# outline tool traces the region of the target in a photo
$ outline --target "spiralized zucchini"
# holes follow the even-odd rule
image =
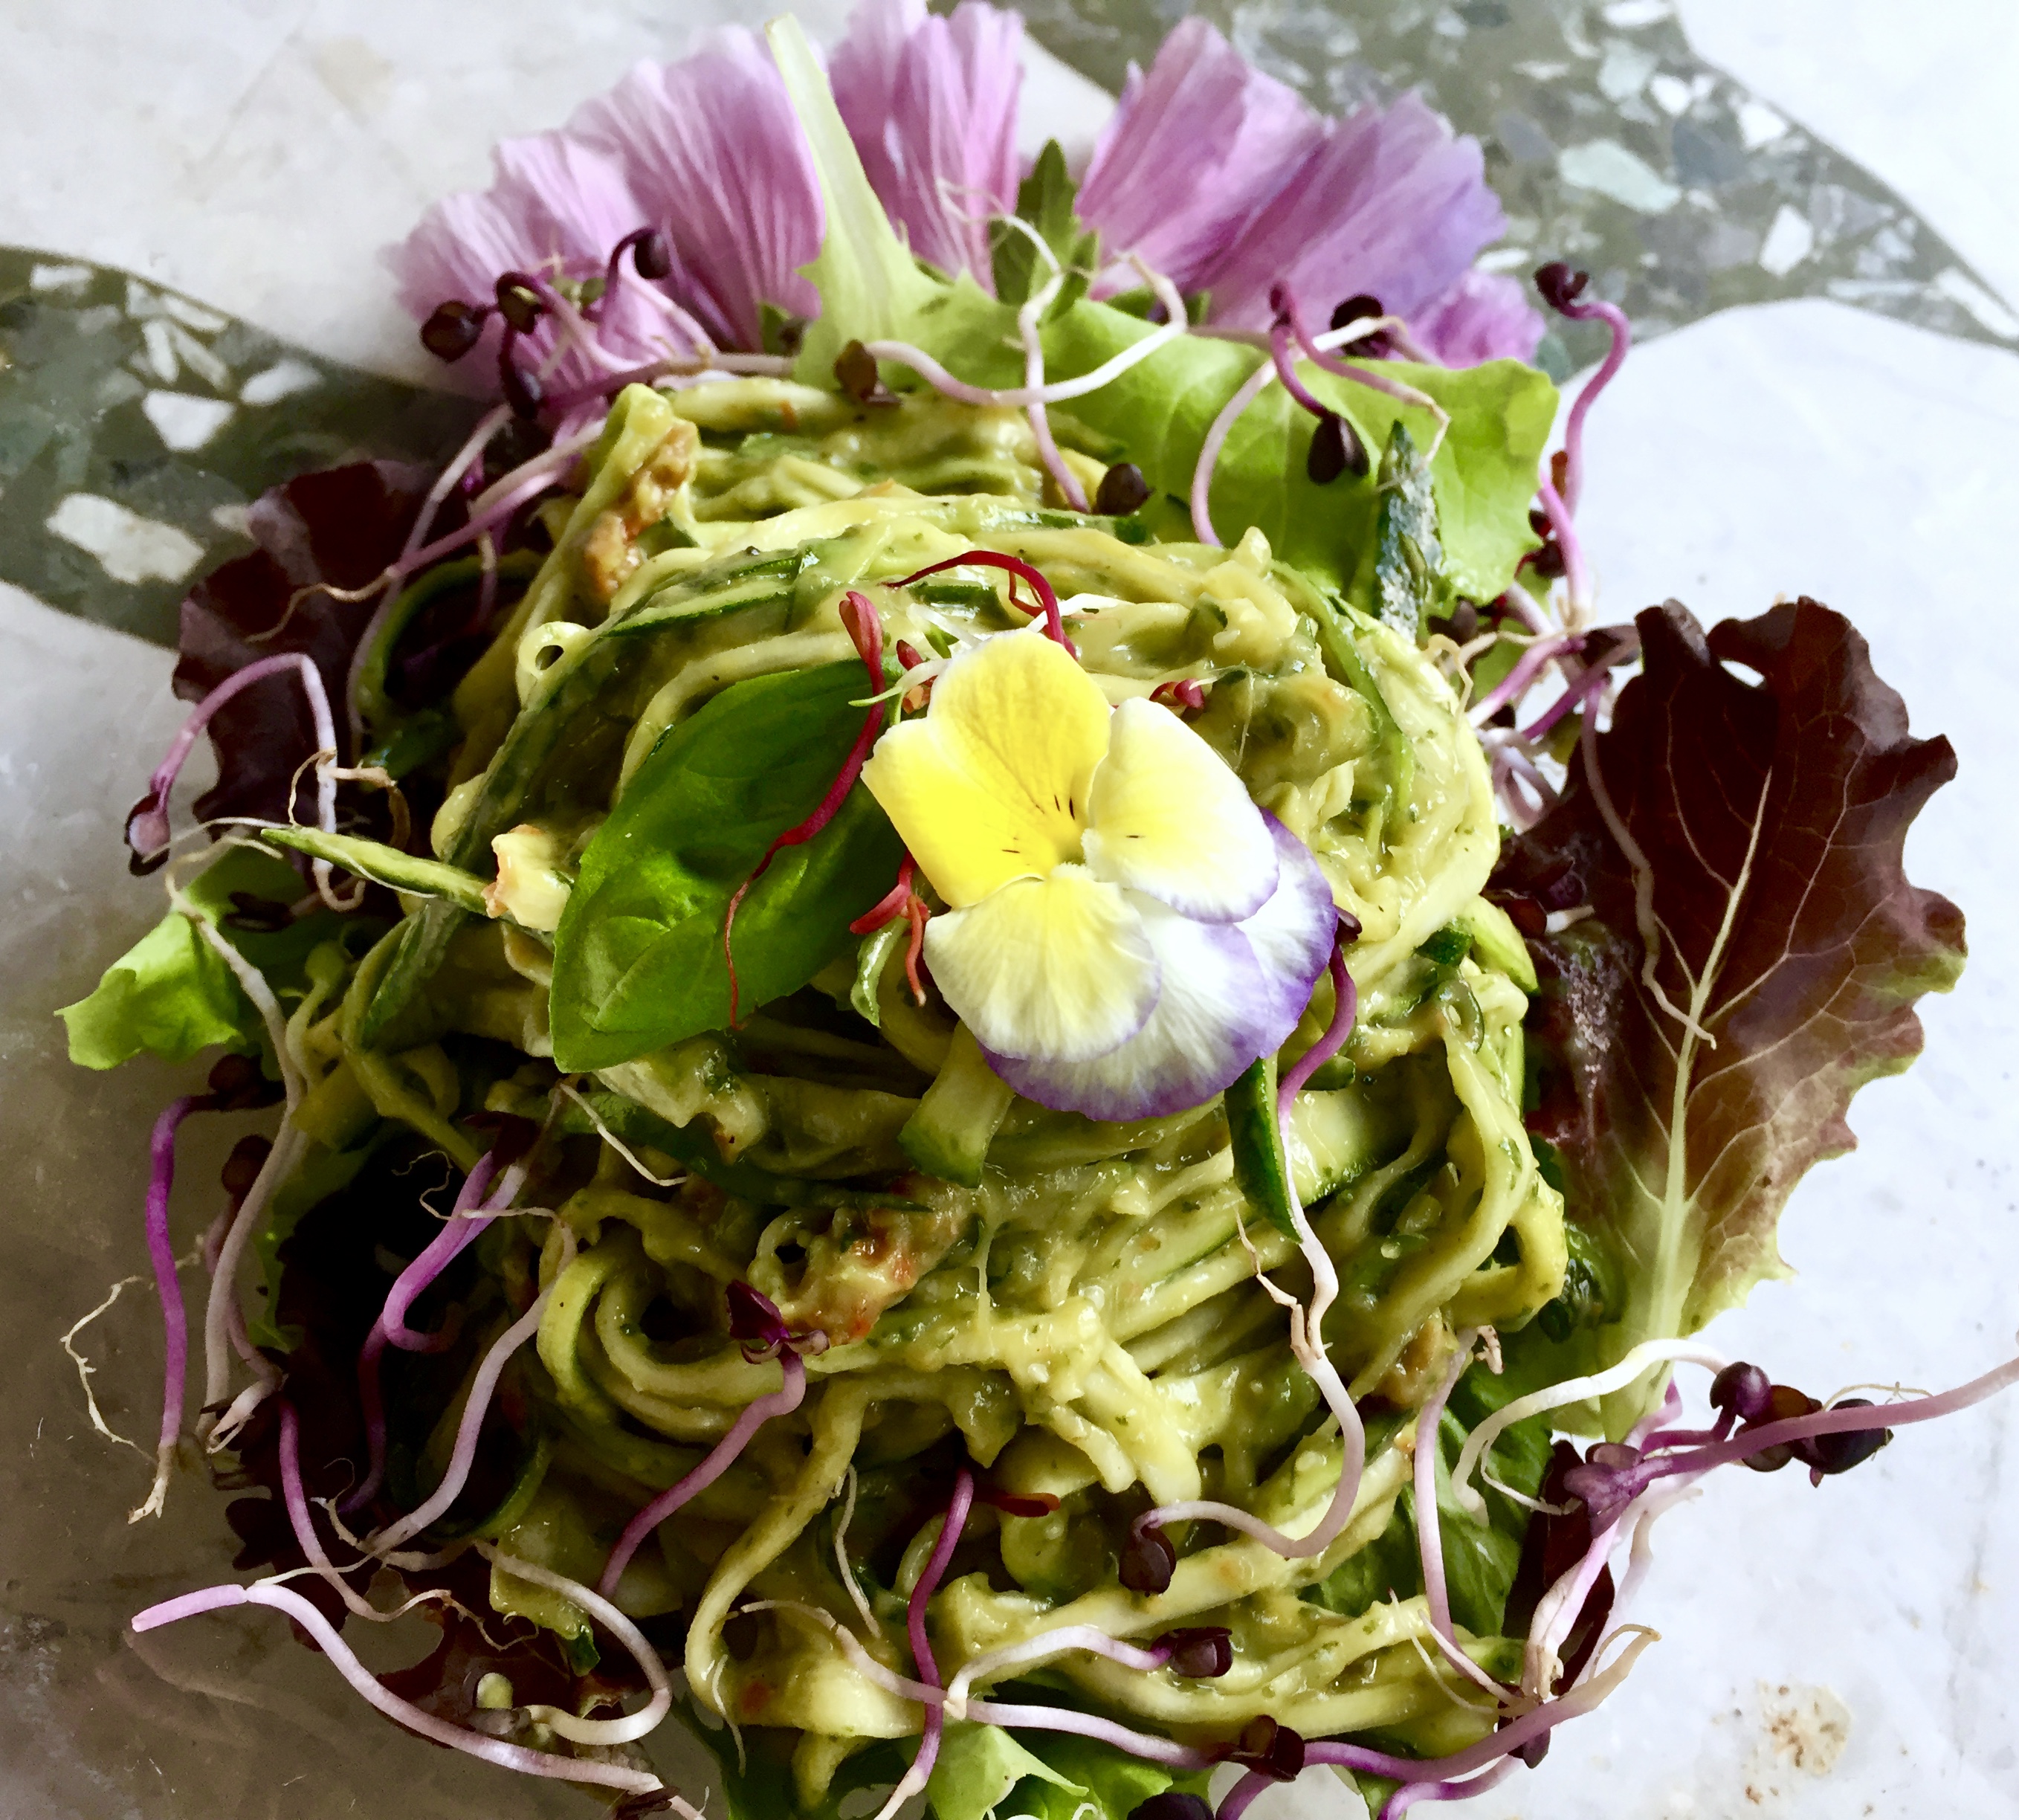
[[[578,1184],[557,1209],[579,1245],[565,1270],[536,1222],[505,1221],[482,1253],[504,1284],[555,1281],[536,1344],[513,1368],[538,1444],[490,1526],[507,1553],[589,1580],[632,1512],[689,1470],[748,1402],[780,1387],[778,1362],[750,1363],[723,1329],[722,1289],[741,1278],[771,1297],[795,1327],[829,1334],[798,1412],[768,1423],[732,1469],[662,1527],[618,1589],[626,1610],[680,1615],[693,1698],[737,1724],[796,1728],[799,1792],[810,1800],[854,1748],[918,1730],[919,1710],[864,1678],[808,1607],[862,1630],[843,1558],[875,1617],[870,1652],[902,1670],[904,1597],[920,1570],[921,1488],[963,1456],[1001,1490],[1059,1499],[1048,1515],[978,1510],[932,1619],[942,1670],[1045,1629],[1084,1623],[1140,1639],[1190,1622],[1231,1630],[1234,1670],[1203,1681],[1067,1655],[1035,1677],[1056,1692],[1183,1738],[1224,1738],[1260,1713],[1312,1735],[1369,1730],[1435,1749],[1485,1729],[1435,1661],[1421,1598],[1378,1602],[1353,1619],[1300,1597],[1383,1532],[1410,1465],[1380,1423],[1351,1525],[1315,1560],[1289,1561],[1243,1538],[1195,1529],[1161,1595],[1125,1590],[1116,1566],[1129,1521],[1152,1503],[1209,1496],[1305,1527],[1338,1480],[1339,1440],[1256,1271],[1300,1288],[1296,1248],[1244,1202],[1219,1104],[1135,1126],[1106,1126],[1016,1102],[973,1189],[910,1173],[895,1136],[948,1052],[951,1018],[904,992],[901,948],[885,941],[868,981],[879,1023],[850,1012],[854,956],[730,1035],[703,1036],[582,1082],[709,1138],[716,1155],[798,1187],[774,1202],[730,1193],[663,1155],[582,1138]],[[551,557],[455,703],[468,737],[434,845],[453,858],[480,804],[503,805],[555,890],[655,741],[733,681],[849,657],[840,596],[981,546],[1024,558],[1053,582],[1084,665],[1115,702],[1188,677],[1212,685],[1194,724],[1267,808],[1308,844],[1363,934],[1347,954],[1361,1006],[1353,1040],[1298,1103],[1292,1164],[1344,1287],[1326,1336],[1355,1396],[1411,1410],[1448,1362],[1457,1328],[1520,1325],[1559,1291],[1565,1262],[1560,1200],[1539,1176],[1521,1122],[1523,993],[1506,973],[1439,938],[1477,898],[1498,848],[1486,765],[1444,680],[1414,648],[1276,563],[1257,533],[1233,549],[1123,538],[1112,523],[1050,509],[1024,419],[928,398],[870,411],[807,388],[753,380],[621,397]],[[359,1009],[399,959],[392,936],[300,1021],[324,1143],[350,1143],[373,1118],[406,1125],[466,1166],[445,1032],[509,1043],[523,1062],[487,1089],[492,1108],[544,1115],[556,1076],[546,1035],[549,953],[536,934],[450,914],[415,1026],[368,1042]],[[928,652],[956,634],[1020,625],[998,572],[977,567],[876,596],[888,636]],[[589,1627],[561,1596],[498,1574],[492,1599],[571,1637]],[[1331,1008],[1324,986],[1291,1051],[1311,1041]]]

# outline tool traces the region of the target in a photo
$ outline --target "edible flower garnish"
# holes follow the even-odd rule
[[[1289,1036],[1327,962],[1334,919],[1330,889],[1307,849],[1252,803],[1234,773],[1175,712],[1136,698],[1114,709],[1067,651],[1033,629],[994,636],[954,655],[935,681],[928,712],[885,733],[864,768],[862,778],[948,908],[926,926],[924,955],[942,994],[1004,1081],[1037,1102],[1107,1120],[1156,1116],[1201,1103]]]

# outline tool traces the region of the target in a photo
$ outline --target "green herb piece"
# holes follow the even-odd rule
[[[721,934],[729,900],[754,871],[775,837],[810,815],[839,771],[863,723],[861,666],[850,662],[738,683],[661,739],[590,844],[556,937],[552,1012],[556,1064],[567,1071],[603,1068],[728,1024],[730,999]],[[849,925],[883,895],[901,858],[901,847],[882,811],[858,785],[820,835],[780,852],[741,903],[734,926],[740,1005],[749,1010],[803,987],[850,942]]]
[[[1372,607],[1375,616],[1415,643],[1425,638],[1429,618],[1441,608],[1450,592],[1443,578],[1444,549],[1438,534],[1437,505],[1429,466],[1418,451],[1406,423],[1398,419],[1391,430],[1377,473],[1380,500],[1376,528]]]
[[[1085,295],[1088,275],[1098,261],[1098,234],[1082,227],[1075,210],[1077,187],[1067,172],[1065,158],[1057,140],[1049,140],[1018,190],[1016,216],[1039,235],[1067,275],[1042,319],[1050,321],[1072,307]],[[999,220],[991,225],[992,269],[997,297],[1005,303],[1019,306],[1029,300],[1049,280],[1049,270],[1028,234]]]

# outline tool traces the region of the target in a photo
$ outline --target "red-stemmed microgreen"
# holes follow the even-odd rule
[[[895,884],[883,899],[849,926],[851,934],[872,934],[901,915],[910,925],[904,962],[907,980],[917,1005],[923,1006],[927,998],[919,968],[924,931],[932,912],[916,883],[916,865],[908,851],[901,861]]]
[[[733,1029],[738,1019],[740,988],[733,948],[734,924],[740,905],[781,850],[813,840],[829,825],[855,785],[883,723],[881,702],[872,703],[846,759],[819,804],[810,815],[775,838],[728,901],[723,923],[722,945],[729,984],[729,1024]],[[872,691],[883,686],[883,631],[875,607],[861,593],[850,589],[839,607],[841,620],[869,675]]]
[[[1038,604],[1038,609],[1026,611],[1042,611],[1045,635],[1071,653],[1073,649],[1065,633],[1059,600],[1049,580],[1033,565],[1019,557],[993,550],[975,549],[934,563],[884,586],[893,589],[908,587],[930,576],[952,569],[976,565],[1002,569],[1030,586]]]

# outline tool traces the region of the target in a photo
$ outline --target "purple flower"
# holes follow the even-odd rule
[[[1252,68],[1205,20],[1194,16],[1181,23],[1165,40],[1147,75],[1132,64],[1117,111],[1097,141],[1077,200],[1081,218],[1100,230],[1109,256],[1133,252],[1187,292],[1202,289],[1241,233],[1324,138],[1325,124],[1289,87]]]
[[[1286,284],[1305,314],[1321,320],[1348,296],[1371,294],[1388,310],[1412,318],[1426,314],[1463,364],[1481,357],[1478,347],[1508,352],[1540,335],[1539,317],[1507,309],[1500,281],[1469,272],[1474,259],[1505,227],[1501,207],[1484,181],[1482,152],[1414,95],[1330,122],[1316,115],[1287,87],[1250,67],[1211,25],[1194,16],[1170,34],[1147,75],[1132,69],[1117,113],[1100,139],[1078,198],[1082,219],[1100,229],[1108,259],[1134,251],[1187,292],[1207,293],[1214,323],[1262,331],[1272,323],[1271,288]]]
[[[1333,125],[1204,278],[1215,322],[1265,330],[1274,317],[1269,293],[1277,283],[1285,284],[1307,312],[1322,317],[1347,296],[1369,293],[1391,313],[1411,317],[1451,290],[1506,225],[1500,204],[1484,182],[1482,153],[1476,140],[1457,138],[1447,122],[1415,95],[1405,95],[1386,111],[1369,106]]]
[[[1513,276],[1469,271],[1441,298],[1412,318],[1411,327],[1418,343],[1448,367],[1469,367],[1502,357],[1531,362],[1545,327],[1542,316],[1528,304],[1525,288]]]
[[[798,270],[818,253],[825,223],[817,176],[799,126],[772,60],[760,40],[741,28],[727,28],[708,39],[701,50],[678,64],[640,63],[609,93],[584,105],[568,122],[567,134],[614,159],[643,208],[640,219],[665,233],[676,263],[666,287],[721,346],[753,350],[762,345],[762,305],[767,303],[803,317],[817,314],[820,299]]]
[[[951,275],[965,269],[993,292],[988,216],[1013,213],[1019,176],[1015,147],[1022,22],[1018,15],[968,0],[946,18],[929,16],[923,0],[863,0],[830,61],[830,85],[873,189],[916,256]]]
[[[517,270],[538,278],[582,280],[603,275],[612,247],[646,222],[644,212],[619,169],[606,157],[563,132],[504,141],[493,150],[495,180],[488,191],[454,194],[434,205],[407,240],[386,253],[404,307],[422,321],[445,300],[488,304],[500,274]],[[620,361],[640,362],[663,355],[671,338],[667,318],[643,295],[643,282],[628,273],[606,308],[600,339],[604,347]],[[521,364],[543,364],[559,339],[564,350],[548,377],[548,390],[556,391],[590,382],[603,369],[548,315],[522,341]],[[503,324],[493,314],[472,353],[455,368],[491,390]]]

